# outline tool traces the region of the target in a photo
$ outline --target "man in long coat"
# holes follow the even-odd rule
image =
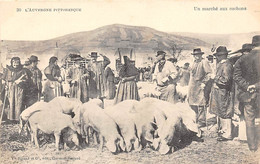
[[[209,63],[201,56],[205,53],[203,52],[202,52],[200,48],[195,48],[197,49],[194,49],[192,54],[195,59],[195,60],[191,69],[191,72],[189,84],[188,98],[188,102],[192,109],[196,112],[197,116],[197,123],[199,127],[203,127],[206,126],[206,107],[205,109],[206,102],[204,94],[204,91],[206,84],[210,78],[211,71],[212,71],[210,66]]]
[[[97,52],[91,52],[90,56],[92,59],[88,65],[88,70],[90,74],[89,81],[89,98],[98,98],[103,101],[103,100],[105,96],[105,89],[104,76],[104,72],[103,61],[97,61],[98,56]],[[100,55],[103,57],[101,54]]]
[[[68,70],[68,74],[66,78],[68,81],[70,85],[70,97],[75,98],[76,98],[82,102],[84,103],[88,101],[89,99],[88,95],[87,78],[89,75],[88,76],[88,71],[80,65],[80,60],[76,61],[74,66],[70,67]]]
[[[29,101],[29,105],[31,105],[36,102],[39,101],[40,101],[42,93],[42,74],[38,67],[37,66],[39,61],[37,56],[32,55],[29,59],[30,65],[28,67],[32,75],[31,80],[32,78],[32,84],[35,89],[30,92],[29,91],[28,99],[32,99],[27,101]]]
[[[231,62],[227,59],[228,52],[226,47],[224,46],[219,46],[216,50],[215,56],[216,56],[217,61],[217,65],[216,74],[213,80],[214,80],[213,87],[212,87],[209,105],[209,109],[210,113],[217,115],[219,119],[219,136],[217,140],[220,141],[231,140],[232,138],[232,119],[234,111],[234,95],[233,74],[233,66]]]
[[[259,96],[260,86],[260,64],[259,66],[260,58],[260,35],[258,35],[253,37],[252,44],[254,47],[252,51],[248,54],[244,55],[237,60],[234,67],[234,79],[236,83],[238,86],[238,100],[243,104],[246,127],[247,140],[250,151],[254,152],[255,151],[257,150],[257,142],[255,124],[255,120],[259,106],[259,100],[260,94]]]

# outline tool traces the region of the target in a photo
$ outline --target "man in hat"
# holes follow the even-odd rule
[[[197,49],[194,49],[192,54],[194,58],[195,59],[191,69],[191,74],[189,83],[188,96],[188,102],[191,107],[196,113],[196,120],[199,127],[203,127],[206,126],[206,113],[205,108],[206,102],[204,94],[204,90],[207,82],[209,81],[211,72],[211,68],[209,64],[202,56],[205,52],[202,52],[200,48],[195,48]]]
[[[89,63],[88,67],[88,71],[90,71],[89,88],[89,98],[98,98],[103,101],[103,100],[105,96],[105,89],[104,76],[104,72],[103,61],[97,61],[98,56],[97,52],[91,52],[90,57],[91,57],[91,61]],[[104,57],[102,56],[104,55],[100,54],[101,57]]]
[[[244,55],[237,60],[234,67],[234,80],[238,86],[238,93],[237,97],[241,104],[244,110],[245,120],[246,124],[246,128],[247,140],[250,151],[255,152],[257,149],[257,142],[255,124],[255,120],[259,106],[259,102],[260,80],[260,67],[259,63],[260,59],[260,35],[257,35],[253,37],[252,42],[252,46],[254,47],[250,53],[246,55]]]
[[[69,68],[67,74],[66,79],[70,85],[70,91],[69,89],[70,94],[69,94],[71,98],[76,98],[80,100],[83,103],[87,102],[89,99],[88,95],[87,78],[90,76],[86,68],[81,65],[80,60],[81,62],[81,58],[76,58],[78,59],[74,59],[75,62],[73,66]]]
[[[236,61],[243,55],[249,54],[249,53],[252,49],[253,48],[252,44],[248,43],[242,45],[242,49],[240,49],[236,51],[229,54],[229,59],[234,65]]]
[[[156,62],[153,78],[157,83],[157,90],[161,92],[160,99],[173,103],[176,103],[177,101],[176,90],[176,86],[178,78],[178,72],[176,68],[173,64],[172,62],[168,61],[167,62],[165,58],[166,54],[164,51],[158,51],[156,57]]]
[[[233,74],[233,66],[231,62],[227,59],[227,56],[229,52],[225,46],[219,46],[216,50],[215,56],[217,61],[217,67],[215,77],[211,77],[214,81],[211,93],[209,105],[209,112],[218,116],[219,122],[219,133],[218,131],[219,136],[216,140],[221,141],[231,140],[232,138],[232,119],[234,111],[234,95]]]
[[[30,65],[29,64],[28,68],[30,71],[32,75],[32,79],[31,77],[34,86],[35,86],[36,90],[35,88],[34,93],[32,93],[29,95],[34,96],[33,101],[32,99],[32,104],[37,101],[40,101],[42,93],[42,74],[38,67],[37,66],[39,61],[37,56],[32,55],[29,59]]]

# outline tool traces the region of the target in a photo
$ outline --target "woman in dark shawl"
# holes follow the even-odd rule
[[[131,65],[130,59],[126,56],[124,56],[124,61],[125,63],[122,67],[119,72],[119,75],[121,79],[119,83],[118,89],[116,93],[114,105],[122,101],[129,99],[139,100],[140,98],[138,92],[136,81],[138,75],[138,71],[136,67],[132,64]]]
[[[58,58],[56,57],[51,57],[49,60],[49,65],[44,69],[44,73],[47,79],[47,80],[44,87],[44,101],[47,102],[51,101],[54,98],[58,96],[63,96],[63,90],[61,82],[62,82],[61,72],[59,67],[57,64]]]
[[[6,67],[3,78],[5,80],[7,88],[8,88],[6,93],[8,93],[6,95],[9,101],[10,109],[8,110],[7,117],[10,120],[18,121],[20,116],[20,114],[25,108],[25,95],[26,91],[29,87],[29,82],[28,84],[30,77],[29,73],[21,64],[21,62],[19,57],[13,57],[11,60],[11,65]]]

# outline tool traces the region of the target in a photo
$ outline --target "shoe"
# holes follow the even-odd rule
[[[256,152],[257,150],[257,148],[250,148],[248,149],[252,152]]]
[[[221,135],[220,137],[216,138],[218,139],[216,140],[221,142],[230,140],[230,139],[222,137]]]

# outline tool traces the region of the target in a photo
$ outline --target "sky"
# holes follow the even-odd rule
[[[122,24],[138,26],[145,26],[153,28],[160,31],[169,32],[183,32],[204,33],[217,34],[240,33],[244,33],[260,31],[260,0],[212,0],[208,1],[204,0],[186,0],[185,2],[180,0],[163,0],[159,1],[151,0],[109,0],[87,1],[68,1],[61,0],[52,2],[45,1],[31,2],[26,1],[20,2],[0,1],[0,40],[46,40],[72,33],[92,30],[106,25],[115,24]],[[55,8],[74,8],[81,9],[81,12],[24,12],[30,8],[35,8],[39,9],[50,8],[53,10]],[[225,11],[219,11],[220,7],[225,7],[229,9],[231,7],[246,7],[247,10]],[[195,11],[193,7],[205,8],[218,7],[218,11]],[[17,8],[21,8],[22,12],[16,12]]]

